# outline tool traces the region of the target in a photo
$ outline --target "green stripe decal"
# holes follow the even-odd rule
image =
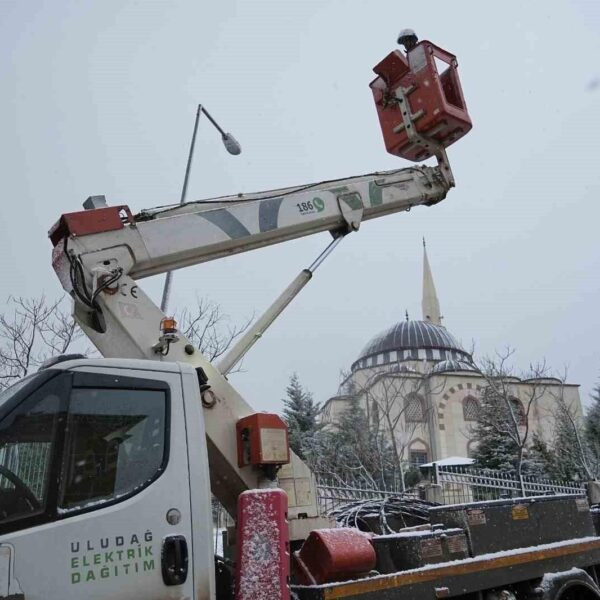
[[[373,181],[369,181],[369,198],[372,207],[377,206],[383,203],[382,195],[383,189]]]

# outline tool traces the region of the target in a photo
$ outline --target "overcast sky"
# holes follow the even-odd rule
[[[201,101],[243,145],[242,156],[228,156],[207,120],[201,124],[188,196],[190,200],[361,174],[409,165],[385,152],[368,83],[373,78],[372,67],[395,47],[397,32],[404,26],[456,54],[473,130],[448,151],[458,185],[441,204],[371,221],[344,241],[245,361],[246,371],[232,380],[255,408],[277,410],[293,370],[321,402],[336,392],[340,369],[347,369],[371,337],[404,317],[420,318],[422,235],[426,240],[446,327],[480,357],[510,345],[517,349],[515,364],[522,368],[543,357],[558,371],[568,367],[570,382],[580,383],[584,402],[599,378],[600,159],[600,4],[594,0],[512,2],[299,0],[131,1],[0,0],[0,146],[2,173],[0,236],[2,295],[59,295],[61,291],[53,271],[47,231],[61,213],[79,210],[87,195],[105,194],[110,204],[127,204],[135,210],[178,201],[196,106]],[[186,306],[196,295],[217,301],[235,322],[263,309],[328,244],[328,234],[319,235],[176,272],[171,305]],[[159,302],[163,277],[144,280],[141,285]]]

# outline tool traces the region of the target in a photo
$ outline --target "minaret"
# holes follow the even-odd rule
[[[423,320],[437,325],[441,325],[440,305],[437,296],[432,274],[427,255],[425,239],[423,238],[424,257],[423,258],[423,287],[422,304]]]

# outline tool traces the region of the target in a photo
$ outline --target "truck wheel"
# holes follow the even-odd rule
[[[594,590],[583,584],[568,585],[567,585],[557,598],[557,600],[596,600],[600,599],[600,595]]]
[[[600,600],[600,590],[591,577],[582,569],[575,568],[561,573],[554,573],[546,574],[536,586],[533,593],[527,597],[538,600]]]

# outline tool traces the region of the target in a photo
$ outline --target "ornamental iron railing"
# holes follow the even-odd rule
[[[507,498],[543,495],[568,494],[580,495],[585,493],[585,481],[561,481],[524,475],[520,478],[515,472],[507,472],[463,466],[438,465],[434,463],[433,467],[424,471],[424,479],[417,485],[404,491],[397,484],[383,488],[368,480],[346,479],[317,475],[317,495],[321,511],[326,514],[345,504],[363,501],[383,500],[400,495],[422,499],[434,500],[445,505]]]

